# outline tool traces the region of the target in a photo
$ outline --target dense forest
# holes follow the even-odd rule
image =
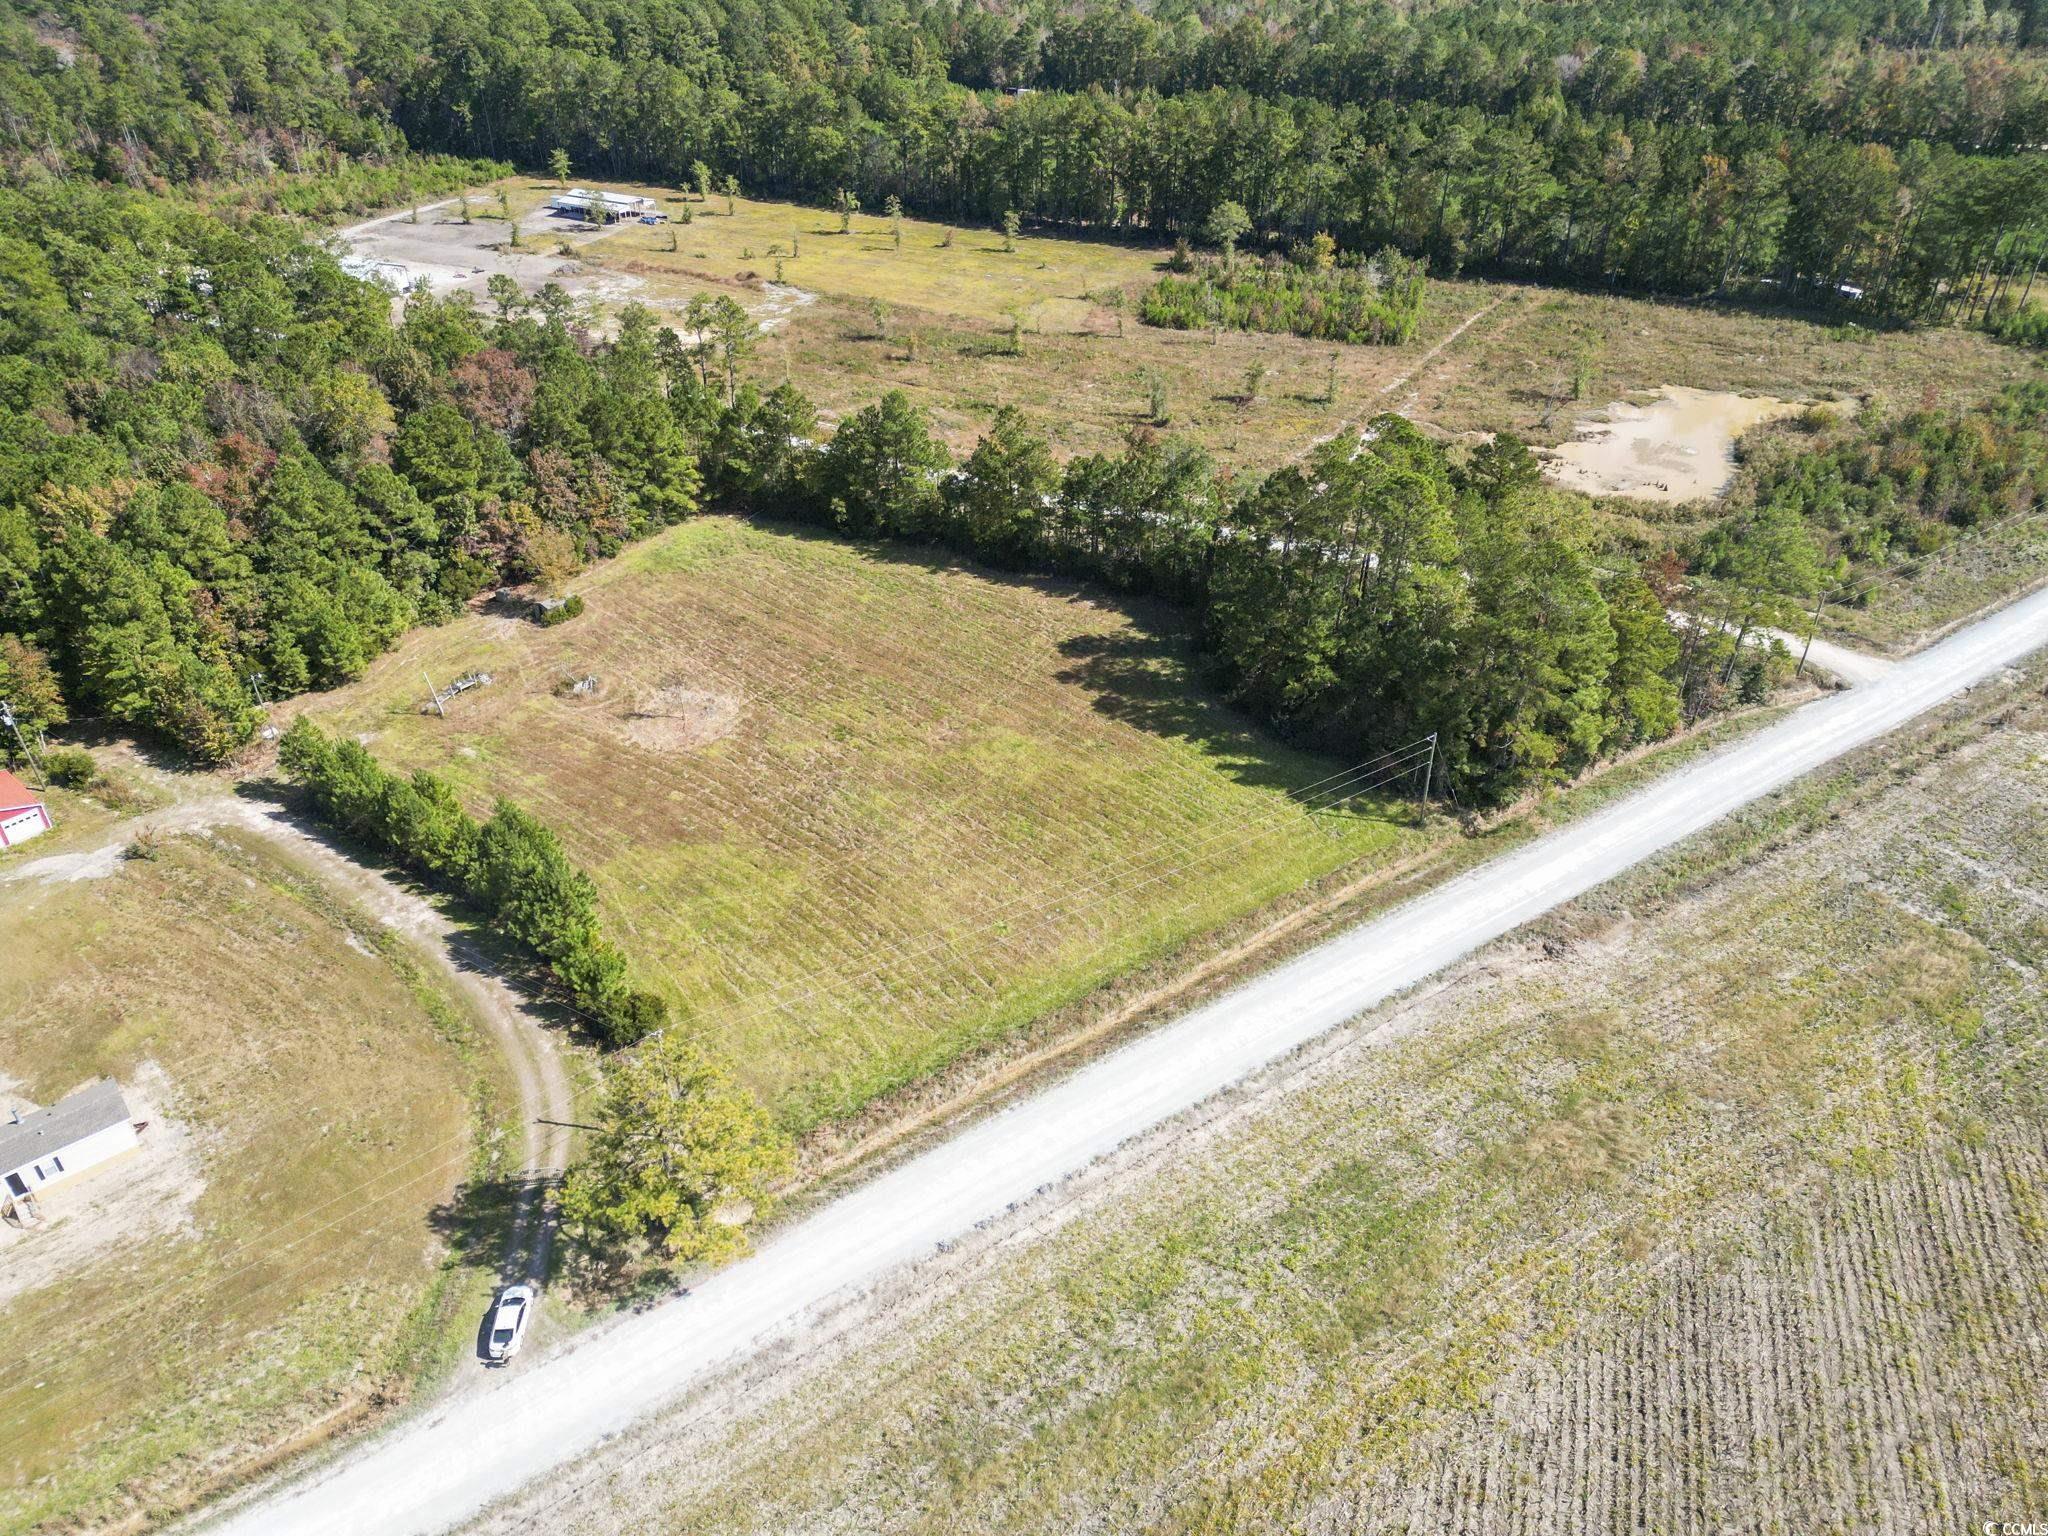
[[[229,755],[253,734],[256,699],[348,679],[411,623],[441,618],[506,577],[553,580],[693,511],[710,491],[864,536],[938,539],[998,565],[1071,570],[1189,605],[1230,694],[1281,726],[1348,751],[1441,729],[1452,779],[1474,795],[1501,795],[1674,720],[1662,621],[1633,632],[1617,614],[1658,614],[1637,577],[1596,573],[1579,503],[1539,487],[1529,456],[1506,439],[1461,472],[1407,424],[1383,418],[1363,455],[1328,446],[1309,475],[1287,470],[1235,499],[1197,448],[1137,440],[1125,455],[1059,465],[1011,412],[957,472],[909,402],[894,394],[844,423],[821,453],[810,404],[788,385],[763,396],[721,374],[716,330],[692,347],[632,306],[606,344],[570,326],[560,294],[508,295],[495,319],[466,302],[414,294],[394,322],[386,297],[271,220],[236,226],[119,188],[80,194],[51,189],[0,194],[4,368],[0,415],[0,623],[9,688],[31,729],[83,712],[156,729],[205,759]]]
[[[334,167],[410,147],[541,165],[558,149],[589,173],[680,181],[696,160],[756,191],[823,203],[840,188],[958,220],[1019,214],[1076,228],[1194,234],[1221,202],[1242,204],[1261,236],[1291,241],[1327,231],[1349,249],[1399,248],[1445,274],[1465,267],[1686,294],[1775,285],[1895,314],[1990,313],[2027,288],[2048,243],[2048,7],[2039,0],[1844,0],[1813,7],[1478,3],[1412,10],[1387,4],[1268,4],[1217,16],[1183,0],[1151,7],[826,0],[577,0],[542,9],[506,0],[418,9],[388,0],[309,0],[281,8],[159,0],[132,8],[80,1],[8,14],[0,59],[0,151],[15,168],[141,184]]]
[[[1065,465],[1007,413],[957,471],[909,402],[894,396],[850,418],[821,453],[808,401],[742,383],[750,318],[729,299],[698,314],[699,347],[631,308],[607,342],[580,330],[560,291],[497,293],[496,314],[415,293],[402,307],[350,276],[291,218],[465,181],[491,165],[417,157],[421,149],[685,179],[685,168],[803,197],[847,189],[946,210],[1203,238],[1223,251],[1153,293],[1162,322],[1267,325],[1364,340],[1411,323],[1425,261],[1698,291],[1773,280],[2012,320],[2042,250],[2048,75],[2040,6],[1838,4],[1792,20],[1767,7],[1340,6],[1212,15],[1195,6],[716,5],[586,0],[541,11],[495,0],[419,13],[388,0],[123,8],[82,3],[4,13],[0,118],[0,687],[30,730],[86,715],[147,727],[212,760],[250,740],[261,699],[344,681],[413,623],[439,621],[502,580],[552,582],[721,496],[863,535],[937,539],[997,565],[1064,570],[1186,604],[1230,696],[1296,735],[1351,753],[1439,730],[1455,786],[1494,799],[1670,727],[1756,680],[1717,625],[1692,627],[1678,656],[1660,614],[1692,590],[1597,548],[1583,504],[1546,490],[1512,439],[1460,460],[1392,418],[1252,487],[1219,478],[1196,446],[1137,437],[1126,454]],[[1740,632],[1860,563],[2041,498],[2038,387],[1971,412],[1855,420],[1767,454],[1724,524],[1673,557],[1711,576],[1718,619]]]

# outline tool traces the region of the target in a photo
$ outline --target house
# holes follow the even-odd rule
[[[44,802],[17,777],[4,769],[0,769],[0,848],[6,848],[33,838],[50,829],[52,824]]]
[[[50,1106],[0,1123],[0,1201],[35,1196],[53,1184],[105,1161],[138,1144],[137,1130],[119,1086],[111,1079],[101,1079]]]
[[[654,199],[645,196],[575,188],[551,197],[548,207],[553,212],[587,218],[594,214],[613,220],[636,218],[655,210]]]

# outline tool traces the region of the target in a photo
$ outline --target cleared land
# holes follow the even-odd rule
[[[1063,584],[991,577],[912,550],[867,548],[710,517],[658,535],[578,582],[589,611],[555,630],[480,615],[412,636],[356,686],[304,704],[317,719],[364,736],[387,765],[441,771],[480,806],[502,793],[549,819],[598,883],[609,920],[642,974],[728,1050],[745,1078],[796,1127],[846,1113],[1317,877],[1360,861],[1389,862],[1421,842],[1404,801],[1327,805],[1347,766],[1281,747],[1203,693],[1178,643],[1143,614]],[[481,668],[495,680],[452,701],[447,720],[421,712],[427,687]]]
[[[150,1123],[141,1148],[50,1193],[46,1228],[5,1234],[0,1295],[0,1530],[114,1526],[183,1506],[267,1460],[406,1396],[416,1379],[453,1358],[473,1330],[483,1282],[450,1256],[466,1236],[445,1205],[480,1157],[478,1138],[503,1090],[465,1015],[374,922],[333,904],[296,869],[244,834],[167,838],[156,858],[114,861],[95,879],[4,878],[41,854],[64,852],[53,837],[0,866],[0,1064],[19,1096],[46,1103],[94,1076],[115,1076]]]
[[[769,324],[750,370],[766,384],[792,378],[832,418],[862,407],[895,386],[925,405],[956,450],[967,450],[1000,405],[1020,407],[1062,454],[1112,450],[1150,417],[1149,379],[1162,382],[1170,416],[1164,430],[1194,437],[1223,464],[1253,473],[1299,457],[1314,443],[1391,408],[1452,434],[1508,429],[1546,445],[1570,438],[1575,422],[1602,401],[1649,397],[1669,385],[1781,395],[1970,401],[2029,368],[2025,354],[1967,330],[1877,332],[1780,313],[1601,296],[1471,280],[1434,281],[1418,336],[1402,348],[1344,347],[1288,336],[1229,333],[1217,337],[1145,327],[1135,320],[1135,296],[1155,278],[1166,253],[1154,247],[1025,235],[1006,253],[999,230],[941,224],[906,217],[898,250],[885,217],[863,211],[841,235],[836,214],[782,203],[687,196],[670,188],[636,187],[673,218],[689,206],[693,223],[582,230],[541,210],[554,184],[519,177],[502,184],[526,249],[509,251],[493,188],[472,195],[473,223],[459,224],[455,204],[376,225],[355,242],[482,293],[485,272],[503,267],[530,288],[551,280],[606,304],[637,298],[676,320],[697,292],[728,291]],[[1009,353],[1012,316],[1024,326],[1020,355]],[[1247,373],[1264,370],[1250,396]]]
[[[782,1362],[750,1391],[699,1402],[594,1467],[569,1501],[553,1491],[490,1528],[536,1516],[561,1531],[1273,1530],[1416,1531],[1936,1529],[2027,1517],[2042,1501],[2048,1279],[2033,1261],[2048,1170],[2048,1008],[2039,979],[2048,959],[2048,714],[2038,665],[2023,685],[1994,685],[1886,751],[1894,770],[1855,759],[1468,965],[1439,992],[1374,1016],[1262,1098],[1146,1144],[1101,1178],[931,1271],[922,1290],[872,1300],[884,1319],[838,1359]]]

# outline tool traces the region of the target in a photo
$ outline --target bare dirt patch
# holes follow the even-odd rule
[[[730,696],[697,690],[681,685],[667,685],[643,697],[622,718],[622,733],[635,744],[656,751],[671,752],[695,750],[732,735],[743,713],[739,699]]]
[[[1735,472],[1734,443],[1741,433],[1763,422],[1792,414],[1800,404],[1770,397],[1719,392],[1673,386],[1647,405],[1617,400],[1602,415],[1580,423],[1574,439],[1549,452],[1548,475],[1554,482],[1595,495],[1621,495],[1673,504],[1717,496],[1724,490]]]

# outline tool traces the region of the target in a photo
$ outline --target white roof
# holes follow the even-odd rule
[[[586,204],[599,202],[609,206],[626,207],[651,206],[654,199],[645,196],[575,188],[555,196],[552,201],[557,204],[574,202]]]

